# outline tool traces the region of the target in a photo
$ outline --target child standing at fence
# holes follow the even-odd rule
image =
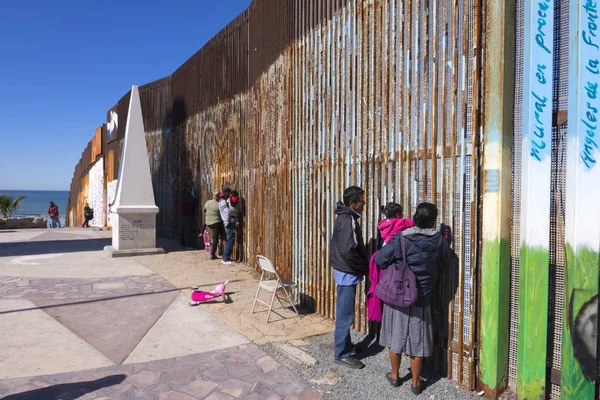
[[[376,337],[378,341],[382,317],[382,302],[376,295],[375,290],[383,271],[376,265],[374,260],[376,252],[370,258],[369,269],[369,285],[366,296],[366,304],[368,313],[369,329],[369,338]],[[406,229],[414,226],[412,219],[403,218],[403,209],[401,205],[397,203],[391,202],[386,205],[381,207],[381,211],[385,218],[378,225],[378,229],[382,244],[377,246],[379,248],[385,245],[394,235]]]

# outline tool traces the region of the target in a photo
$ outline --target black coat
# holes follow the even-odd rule
[[[409,267],[416,277],[419,297],[415,305],[421,307],[431,305],[431,294],[442,268],[450,267],[453,253],[448,244],[440,232],[433,229],[422,229],[415,226],[395,235],[383,248],[376,253],[375,261],[378,266],[383,269],[395,264],[400,267],[403,263],[400,235],[405,235],[406,256]]]
[[[335,212],[337,216],[333,229],[333,232],[330,244],[330,266],[339,271],[359,276],[365,275],[368,270],[368,259],[361,228],[357,221],[359,217],[357,213],[342,203],[338,201]]]

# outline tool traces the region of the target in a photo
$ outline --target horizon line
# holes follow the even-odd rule
[[[58,192],[68,192],[71,190],[67,189],[51,189],[53,190],[45,189],[0,189],[0,193],[2,193],[4,191],[24,191],[22,192],[30,191],[28,192],[37,191]]]

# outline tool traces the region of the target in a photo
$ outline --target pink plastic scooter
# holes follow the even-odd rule
[[[229,281],[220,284],[216,286],[214,290],[210,292],[202,291],[197,290],[199,286],[193,286],[190,288],[194,291],[191,296],[192,302],[189,303],[190,306],[195,306],[201,303],[210,301],[222,296],[224,302],[226,300],[225,293],[226,286]]]

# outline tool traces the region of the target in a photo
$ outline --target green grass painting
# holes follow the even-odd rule
[[[482,291],[480,327],[481,331],[480,340],[480,370],[482,382],[490,389],[497,388],[506,376],[508,365],[508,339],[509,317],[510,275],[510,244],[508,240],[498,240],[484,241],[482,251]]]
[[[549,253],[547,249],[524,246],[521,247],[519,277],[519,320],[517,366],[517,394],[519,399],[538,399],[543,398],[546,382],[546,362],[548,299]]]

